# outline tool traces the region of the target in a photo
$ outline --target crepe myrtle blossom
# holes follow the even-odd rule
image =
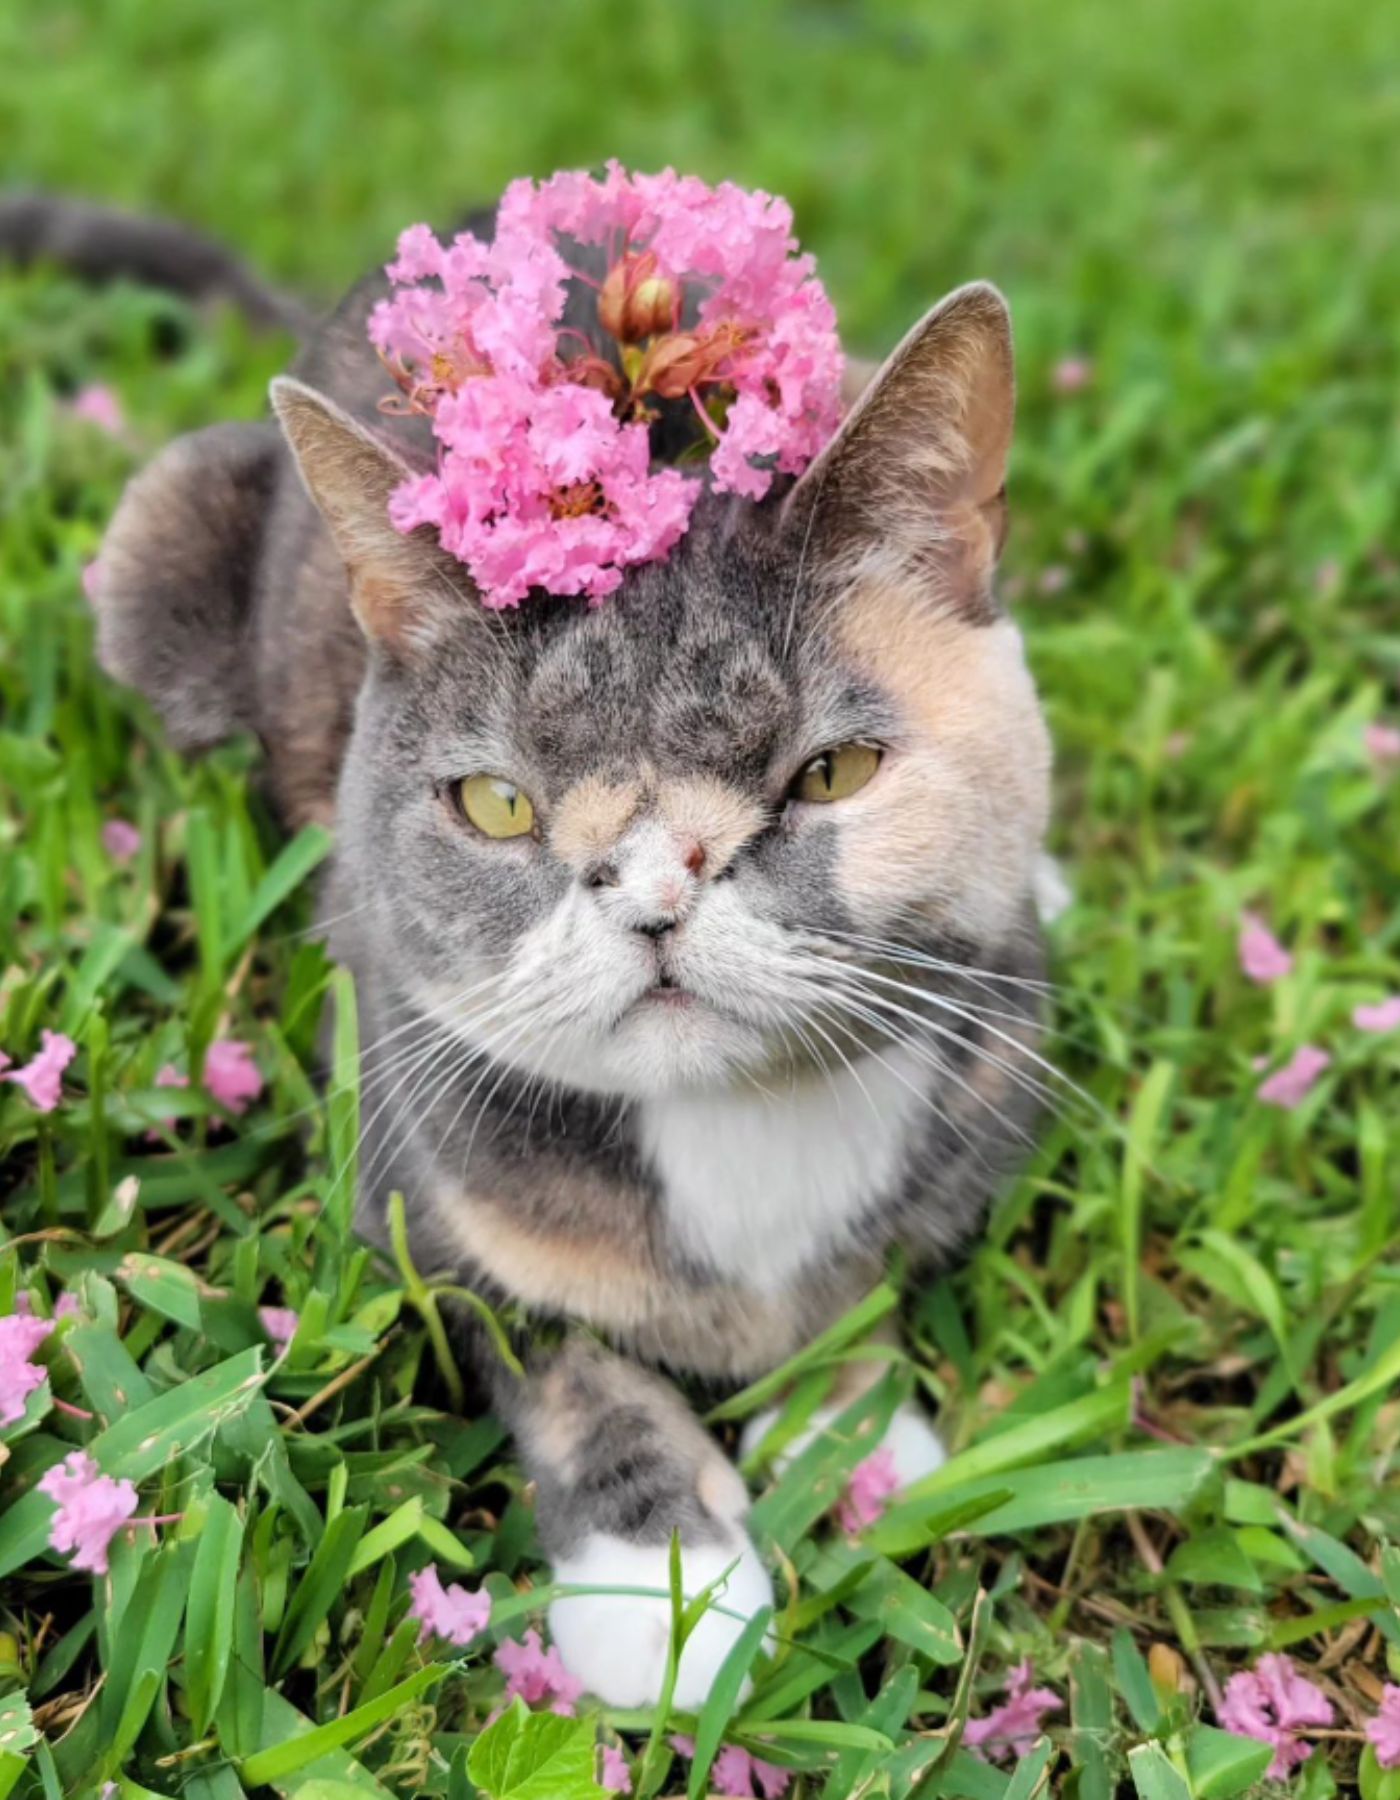
[[[887,1499],[898,1490],[899,1483],[893,1450],[883,1448],[874,1452],[857,1465],[852,1472],[837,1510],[838,1523],[849,1535],[856,1535],[877,1521],[885,1511]]]
[[[1374,1749],[1380,1767],[1387,1770],[1400,1768],[1400,1686],[1388,1683],[1384,1687],[1378,1713],[1364,1728],[1365,1736]]]
[[[120,399],[115,390],[106,384],[97,383],[84,386],[73,397],[69,409],[74,417],[94,425],[109,436],[120,437],[126,429],[126,419]]]
[[[1249,980],[1259,985],[1268,985],[1288,975],[1293,967],[1293,958],[1257,915],[1247,911],[1242,914],[1238,945],[1239,966]]]
[[[27,1307],[0,1318],[0,1428],[15,1423],[23,1418],[29,1394],[41,1386],[46,1377],[46,1371],[31,1360],[35,1352],[53,1329],[53,1321],[32,1317]]]
[[[505,1704],[518,1697],[532,1708],[543,1706],[560,1716],[573,1716],[577,1701],[583,1691],[583,1683],[567,1671],[554,1647],[544,1650],[538,1631],[530,1629],[521,1640],[508,1640],[499,1646],[492,1660],[506,1677]]]
[[[614,1746],[606,1744],[600,1746],[600,1761],[599,1784],[606,1791],[626,1796],[632,1794],[632,1783],[630,1771],[625,1756]]]
[[[420,1621],[420,1642],[435,1635],[461,1648],[467,1647],[488,1624],[491,1608],[490,1594],[480,1590],[472,1592],[457,1583],[442,1584],[435,1565],[429,1566],[409,1576],[409,1586],[413,1596],[408,1615]]]
[[[1309,1758],[1314,1747],[1299,1735],[1307,1727],[1330,1727],[1334,1718],[1334,1708],[1318,1686],[1298,1673],[1289,1657],[1272,1652],[1261,1657],[1253,1670],[1239,1672],[1230,1677],[1217,1716],[1225,1730],[1271,1745],[1275,1753],[1266,1773],[1270,1779],[1282,1779]]]
[[[1320,1076],[1331,1064],[1332,1058],[1329,1053],[1313,1045],[1306,1044],[1299,1047],[1288,1061],[1262,1082],[1256,1092],[1263,1103],[1286,1110],[1294,1110],[1302,1103]],[[1258,1059],[1255,1064],[1256,1070],[1265,1067],[1268,1059]]]
[[[262,1094],[264,1082],[253,1058],[252,1047],[245,1042],[229,1039],[217,1039],[209,1045],[205,1058],[203,1072],[203,1085],[213,1099],[230,1113],[241,1114]]]
[[[103,848],[114,861],[123,862],[131,860],[139,851],[142,841],[140,831],[130,822],[119,818],[109,820],[102,826],[100,835]]]
[[[293,1308],[264,1306],[258,1309],[259,1323],[280,1354],[284,1353],[295,1335],[300,1323],[299,1315]]]
[[[77,1054],[77,1048],[71,1037],[45,1029],[41,1033],[41,1050],[28,1064],[8,1070],[0,1078],[22,1087],[32,1105],[40,1112],[52,1112],[60,1102],[62,1073]],[[9,1059],[0,1054],[0,1070],[8,1069]]]
[[[1400,994],[1395,994],[1375,1004],[1363,1004],[1356,1007],[1351,1015],[1353,1024],[1360,1030],[1370,1033],[1386,1033],[1400,1029]]]
[[[666,557],[685,531],[703,482],[674,468],[652,469],[650,430],[663,402],[693,406],[710,451],[709,477],[714,488],[761,500],[778,473],[799,474],[830,439],[839,421],[842,357],[831,303],[793,235],[791,209],[780,198],[674,174],[632,175],[613,161],[601,178],[577,171],[508,186],[489,243],[465,231],[445,245],[423,224],[405,230],[387,272],[395,291],[372,312],[368,331],[402,393],[386,407],[428,415],[440,450],[436,471],[403,482],[389,503],[392,522],[405,533],[425,525],[468,567],[487,607],[514,607],[532,588],[599,601],[618,587],[626,567]],[[561,323],[573,279],[598,290],[595,329]],[[607,257],[601,282],[569,262],[598,249]]]
[[[1374,722],[1366,727],[1362,737],[1366,752],[1378,767],[1392,766],[1400,763],[1400,728],[1380,722]]]
[[[984,1760],[1018,1759],[1026,1755],[1044,1729],[1044,1715],[1062,1709],[1063,1702],[1053,1690],[1033,1687],[1033,1666],[1027,1659],[1009,1671],[1005,1683],[1006,1700],[981,1719],[966,1721],[961,1741],[975,1755]]]
[[[1067,396],[1081,392],[1091,383],[1094,373],[1093,363],[1083,355],[1072,355],[1063,358],[1054,365],[1051,377],[1051,384],[1056,393]]]
[[[49,1531],[49,1547],[61,1552],[73,1551],[72,1567],[103,1575],[108,1572],[108,1552],[111,1538],[130,1521],[139,1501],[136,1488],[129,1480],[117,1480],[101,1472],[95,1461],[85,1451],[74,1451],[41,1478],[37,1489],[55,1502],[56,1510]]]
[[[753,1756],[739,1746],[726,1745],[715,1756],[709,1775],[709,1791],[745,1800],[779,1800],[791,1783],[792,1772]],[[669,1741],[672,1747],[688,1760],[693,1760],[696,1746],[694,1738],[684,1734],[674,1734]]]

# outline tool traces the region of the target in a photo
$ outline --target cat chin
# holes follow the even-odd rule
[[[761,1028],[717,1013],[700,1002],[684,1007],[647,1003],[630,1009],[608,1033],[572,1035],[568,1040],[559,1039],[519,1062],[522,1072],[542,1076],[580,1091],[643,1100],[681,1092],[723,1090],[753,1078],[771,1063],[772,1047]]]

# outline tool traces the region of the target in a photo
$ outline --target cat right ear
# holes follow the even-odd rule
[[[476,604],[461,564],[442,551],[430,526],[403,533],[396,529],[389,516],[389,497],[400,484],[421,474],[391,446],[318,391],[291,377],[279,377],[271,383],[270,399],[309,494],[329,528],[350,576],[352,602],[358,621],[369,639],[397,657],[408,659],[435,644],[447,615]]]

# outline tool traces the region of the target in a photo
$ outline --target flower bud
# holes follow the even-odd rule
[[[651,251],[627,255],[610,270],[600,290],[598,313],[603,328],[623,343],[634,343],[670,329],[674,317],[676,297],[674,283],[657,273],[657,259]]]
[[[644,391],[652,391],[665,400],[680,398],[711,370],[717,359],[713,346],[691,333],[673,333],[658,340],[649,351],[638,385]]]

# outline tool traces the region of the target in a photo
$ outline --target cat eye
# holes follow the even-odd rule
[[[881,750],[867,743],[851,742],[830,749],[811,759],[799,772],[790,789],[790,798],[811,803],[827,803],[847,798],[866,786],[881,763]]]
[[[455,785],[455,798],[464,817],[486,836],[495,839],[508,839],[527,835],[534,829],[535,815],[533,803],[523,791],[502,777],[478,774],[463,779]]]

